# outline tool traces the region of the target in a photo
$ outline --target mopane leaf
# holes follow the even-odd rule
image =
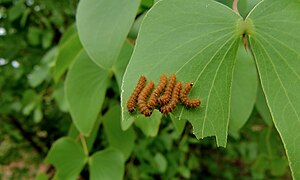
[[[133,22],[139,4],[139,0],[81,0],[78,7],[77,16],[77,25],[80,39],[85,49],[95,63],[99,66],[105,68],[110,68],[114,62],[117,58],[120,51]]]
[[[121,152],[117,150],[111,149],[106,149],[108,150],[99,151],[93,154],[90,159],[89,162],[90,176],[91,180],[99,180],[97,179],[106,180],[119,180],[123,179],[124,172],[125,170],[124,161],[125,161],[123,156]]]
[[[236,53],[240,42],[241,33],[237,27],[243,19],[227,7],[217,2],[210,0],[191,0],[187,1],[177,0],[166,0],[157,2],[146,16],[142,24],[133,55],[124,75],[122,90],[122,107],[123,123],[127,125],[134,115],[130,114],[126,109],[126,102],[133,90],[140,75],[144,75],[149,79],[153,80],[157,85],[160,75],[164,73],[168,75],[175,73],[179,81],[187,82],[191,81],[195,83],[189,94],[190,98],[200,98],[202,102],[201,107],[191,110],[180,106],[175,109],[174,114],[181,119],[186,119],[190,121],[194,128],[194,134],[199,138],[215,135],[217,140],[218,145],[225,146],[226,144],[230,110],[231,88]]]
[[[50,163],[54,165],[57,171],[56,176],[57,179],[77,179],[77,178],[88,159],[84,153],[84,152],[80,144],[79,144],[74,140],[73,139],[68,137],[64,137],[56,141],[52,146],[48,154],[46,159],[46,163]]]
[[[300,134],[298,133],[300,128],[300,42],[300,1],[294,0],[265,0],[256,7],[249,16],[248,19],[253,22],[253,33],[249,34],[250,43],[252,47],[263,90],[272,118],[284,144],[294,179],[300,179]]]
[[[252,111],[253,107],[255,103],[257,91],[257,86],[258,80],[254,62],[250,53],[250,52],[247,53],[244,48],[240,46],[239,50],[238,50],[236,63],[233,77],[232,90],[230,118],[229,130],[236,132],[245,124],[249,117]]]
[[[118,105],[111,107],[107,113],[105,114],[103,122],[105,132],[110,146],[119,150],[123,153],[125,159],[128,159],[134,147],[134,143],[135,137],[133,129],[131,128],[125,131],[124,132],[121,128],[121,109],[119,103]]]
[[[107,83],[109,79],[109,72],[97,66],[89,57],[83,49],[77,57],[67,76],[65,88],[66,96],[70,113],[71,113],[72,119],[77,129],[85,135],[88,136],[92,129],[97,119],[98,114],[102,106],[105,97],[105,93],[107,88]]]

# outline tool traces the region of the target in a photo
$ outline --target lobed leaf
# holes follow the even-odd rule
[[[130,114],[126,109],[126,102],[138,80],[139,76],[143,75],[157,83],[161,74],[165,73],[168,75],[175,73],[177,77],[178,81],[186,82],[191,81],[195,83],[190,93],[190,98],[200,98],[202,102],[201,107],[191,110],[180,106],[175,109],[174,114],[181,119],[186,119],[190,121],[194,128],[194,133],[197,138],[203,138],[207,136],[216,136],[218,145],[225,146],[227,137],[228,126],[230,114],[231,84],[232,80],[236,54],[240,41],[241,34],[237,30],[237,24],[242,18],[226,6],[211,0],[191,0],[187,2],[180,0],[165,0],[157,2],[150,11],[146,15],[141,27],[134,52],[124,75],[122,87],[122,114],[123,124],[129,125],[135,115]]]

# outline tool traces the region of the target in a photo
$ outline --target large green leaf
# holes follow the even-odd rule
[[[124,158],[121,152],[113,149],[106,149],[108,150],[99,151],[92,155],[89,161],[90,177],[91,180],[99,180],[97,179],[106,180],[119,180],[123,179],[124,171],[125,171]]]
[[[133,22],[139,4],[139,0],[81,0],[78,7],[77,16],[77,25],[80,39],[85,49],[95,63],[101,67],[108,68],[112,66],[114,62],[117,58],[120,51]]]
[[[111,147],[115,148],[119,150],[123,153],[125,159],[127,159],[130,155],[132,151],[133,150],[135,137],[133,129],[131,128],[124,132],[121,128],[121,110],[120,105],[116,105],[116,106],[111,107],[107,113],[105,114],[103,122],[105,132],[107,136],[108,141]]]
[[[231,106],[230,117],[230,122],[229,127],[230,131],[236,132],[245,124],[249,117],[252,111],[256,99],[258,79],[257,78],[257,74],[254,63],[251,56],[250,52],[247,53],[244,48],[240,46],[238,51],[236,63],[233,77],[232,92]]]
[[[294,0],[266,0],[261,3],[253,10],[248,19],[253,22],[253,26],[254,32],[250,34],[249,38],[253,51],[262,86],[271,115],[277,129],[283,141],[290,164],[292,170],[292,174],[295,179],[300,179],[300,147],[298,143],[300,140],[300,136],[298,132],[300,128],[300,42],[300,1]]]
[[[88,159],[84,153],[84,152],[80,144],[79,144],[72,139],[68,137],[64,137],[56,141],[52,146],[46,158],[46,163],[50,163],[54,165],[57,171],[56,175],[57,179],[77,179],[77,178]]]
[[[124,76],[122,90],[122,111],[123,123],[127,125],[129,120],[136,116],[127,112],[125,104],[133,89],[139,76],[143,75],[157,83],[161,74],[165,73],[169,75],[175,73],[179,81],[187,82],[191,81],[195,83],[190,93],[190,97],[194,98],[196,97],[201,99],[202,103],[201,107],[193,110],[186,109],[181,106],[175,109],[174,114],[181,119],[188,119],[192,124],[194,128],[194,134],[199,138],[215,135],[217,140],[218,145],[225,146],[226,144],[230,110],[231,88],[236,54],[240,41],[241,33],[237,27],[243,19],[227,7],[217,2],[210,0],[191,0],[187,1],[177,0],[165,0],[157,2],[146,16],[142,24],[133,55]]]
[[[69,110],[71,114],[73,122],[80,132],[84,133],[87,137],[89,135],[97,119],[98,114],[102,106],[104,100],[108,82],[109,78],[109,72],[97,66],[89,57],[83,49],[80,54],[77,56],[74,64],[71,68],[68,74],[65,87],[66,97],[68,104]]]

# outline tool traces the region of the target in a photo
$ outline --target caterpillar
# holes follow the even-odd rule
[[[168,104],[165,105],[160,108],[160,112],[164,114],[166,114],[170,112],[174,109],[175,109],[179,100],[179,96],[182,84],[181,82],[177,82],[173,90],[171,99]]]
[[[140,93],[144,87],[145,86],[146,78],[145,76],[141,76],[139,79],[137,84],[133,92],[129,98],[127,102],[127,107],[128,111],[132,113],[133,112],[136,110],[136,105],[138,97]]]
[[[176,83],[176,78],[175,74],[172,74],[170,77],[170,79],[167,87],[164,93],[161,97],[158,98],[158,102],[160,105],[164,105],[168,103],[170,101],[172,94],[172,92]]]
[[[199,99],[188,99],[187,95],[190,90],[193,86],[193,83],[189,82],[188,83],[187,82],[180,92],[180,99],[183,105],[187,107],[194,108],[200,106],[201,102]]]
[[[146,101],[154,86],[154,85],[153,81],[150,81],[143,89],[139,95],[138,98],[138,107],[140,112],[146,116],[146,117],[151,115],[152,113],[151,109],[148,108],[147,103]]]
[[[164,90],[167,83],[167,77],[164,73],[163,75],[161,75],[159,84],[157,86],[153,91],[151,94],[149,99],[147,105],[149,109],[154,109],[156,105],[158,98],[162,92]]]

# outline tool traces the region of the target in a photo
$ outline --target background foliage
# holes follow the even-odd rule
[[[231,115],[226,148],[217,147],[214,137],[197,140],[193,133],[193,127],[184,119],[179,120],[176,116],[162,116],[157,110],[149,119],[139,116],[134,120],[131,116],[125,123],[121,123],[121,112],[120,101],[122,78],[133,51],[142,20],[155,2],[151,0],[130,0],[122,2],[115,0],[105,1],[89,0],[76,1],[72,0],[60,1],[2,0],[0,6],[0,168],[0,177],[15,179],[22,177],[44,179],[55,177],[59,179],[71,178],[96,179],[100,177],[104,179],[185,179],[216,178],[225,179],[248,178],[256,179],[291,178],[289,166],[281,140],[275,128],[265,100],[265,96],[259,84],[251,54],[245,52],[242,46],[237,43],[237,66],[241,68],[234,70],[233,79],[239,83],[233,84],[231,106]],[[244,18],[260,0],[251,0],[239,2],[240,13]],[[231,7],[232,1],[224,0],[221,3]],[[132,78],[132,84],[138,78]],[[145,32],[152,29],[144,28]],[[220,12],[226,11],[224,7]],[[130,73],[136,73],[133,69]],[[188,21],[186,17],[181,18]]]

